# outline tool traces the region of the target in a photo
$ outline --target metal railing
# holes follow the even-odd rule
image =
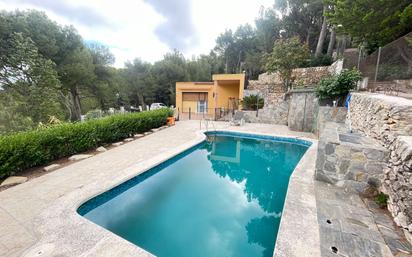
[[[392,94],[412,97],[412,32],[380,48],[371,54],[362,58],[364,51],[360,51],[359,56],[358,67],[366,81],[365,84],[367,84],[366,89],[370,91],[379,91],[388,94]]]
[[[200,111],[196,109],[193,109],[189,107],[190,108],[184,108],[182,109],[178,108],[177,111],[178,112],[177,116],[179,120],[203,120],[205,119],[217,121],[230,121],[235,113],[236,109],[230,109],[222,107],[220,108],[204,108]]]

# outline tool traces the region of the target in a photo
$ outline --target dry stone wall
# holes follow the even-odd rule
[[[412,232],[412,136],[399,136],[392,144],[390,148],[391,150],[391,156],[388,167],[385,172],[384,182],[382,188],[383,192],[391,196],[388,206],[389,211],[393,214],[396,223],[401,226],[408,229],[408,231]]]
[[[353,93],[350,105],[350,118],[346,121],[351,123],[353,129],[377,140],[390,151],[390,158],[385,169],[381,190],[389,195],[388,208],[394,217],[395,222],[400,226],[412,232],[412,187],[411,172],[412,163],[411,159],[412,153],[412,100],[385,95],[365,93]]]
[[[260,75],[258,80],[253,80],[249,81],[249,85],[247,90],[245,90],[245,96],[250,95],[258,95],[264,98],[264,105],[263,109],[259,110],[258,116],[256,118],[256,112],[246,112],[247,120],[249,122],[253,122],[273,124],[287,125],[287,119],[289,104],[289,100],[286,96],[281,79],[277,73],[271,74],[264,73]]]

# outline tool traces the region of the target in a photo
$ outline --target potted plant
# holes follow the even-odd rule
[[[174,111],[172,108],[169,108],[168,111],[167,125],[169,125],[170,126],[175,124]]]

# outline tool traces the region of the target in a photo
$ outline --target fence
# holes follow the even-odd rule
[[[412,32],[404,36],[379,49],[373,53],[361,59],[363,53],[361,52],[359,56],[358,67],[367,81],[365,82],[366,88],[371,91],[382,91],[385,93],[412,97]]]
[[[202,112],[200,112],[195,108],[193,109],[189,107],[190,108],[177,109],[177,118],[180,120],[199,120],[206,119],[218,121],[230,121],[232,118],[234,114],[237,109],[221,108],[206,108],[202,109]]]

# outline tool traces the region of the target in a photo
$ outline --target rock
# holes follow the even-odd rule
[[[119,146],[123,144],[123,142],[117,142],[112,144],[114,146]]]
[[[124,139],[124,142],[130,142],[134,140],[134,138],[128,138]]]
[[[99,152],[106,152],[107,150],[105,147],[101,146],[97,148],[96,151]]]
[[[325,149],[325,154],[328,155],[329,155],[335,152],[335,144],[328,144],[330,143],[326,144]]]
[[[79,155],[74,155],[68,158],[71,161],[77,161],[86,159],[91,157],[94,155],[88,154],[77,154]]]
[[[47,166],[42,169],[47,172],[53,171],[61,167],[61,165],[59,164],[53,164],[48,166]]]
[[[144,132],[144,135],[149,135],[153,133],[149,131],[148,132]]]
[[[400,212],[394,219],[395,223],[399,226],[403,227],[407,227],[408,223],[407,225],[408,221],[407,223],[408,218],[407,217],[404,213]]]
[[[144,137],[144,134],[136,134],[135,133],[134,138],[139,138]]]
[[[25,183],[28,179],[27,177],[19,176],[10,176],[2,182],[0,186],[8,186],[20,184]]]
[[[406,230],[404,230],[405,237],[410,244],[412,245],[412,232],[410,232]],[[412,231],[412,225],[410,225],[411,229]]]
[[[155,128],[151,129],[152,132],[156,132],[160,130],[159,128]]]

